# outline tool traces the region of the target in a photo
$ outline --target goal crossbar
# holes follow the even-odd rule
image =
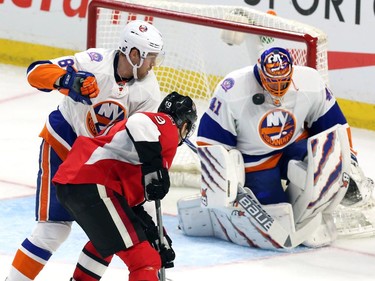
[[[88,18],[87,47],[91,48],[96,46],[96,34],[97,24],[96,17],[99,8],[103,8],[123,11],[131,13],[141,14],[172,20],[178,19],[179,21],[193,24],[197,24],[217,28],[231,30],[240,32],[266,36],[270,36],[281,39],[292,40],[298,42],[305,43],[308,47],[306,57],[306,65],[311,67],[316,68],[317,64],[317,45],[318,39],[308,34],[291,31],[246,24],[238,22],[228,21],[222,19],[178,12],[171,10],[157,8],[118,1],[108,0],[92,0],[89,5],[88,10]]]

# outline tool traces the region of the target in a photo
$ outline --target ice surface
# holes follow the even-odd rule
[[[332,246],[315,250],[301,247],[290,252],[280,252],[250,249],[212,238],[196,238],[183,236],[177,227],[176,208],[176,200],[184,196],[194,194],[197,190],[186,188],[172,188],[170,193],[163,202],[164,222],[173,240],[173,245],[177,254],[175,268],[166,270],[167,278],[178,281],[190,280],[265,280],[290,281],[294,280],[347,281],[375,280],[375,238],[347,240],[339,239]],[[0,115],[2,122],[0,137],[0,280],[4,280],[10,267],[13,257],[19,245],[31,232],[34,226],[34,200],[38,154],[40,142],[39,133],[49,112],[56,108],[61,98],[60,94],[39,92],[27,85],[25,68],[16,67],[0,64]],[[72,273],[80,251],[87,238],[78,225],[74,223],[72,232],[68,239],[53,256],[36,280],[68,281]],[[375,132],[353,128],[354,147],[358,150],[358,158],[363,169],[367,175],[375,179]],[[102,280],[127,280],[127,269],[119,259],[114,259]]]

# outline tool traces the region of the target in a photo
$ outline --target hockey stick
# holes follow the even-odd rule
[[[195,153],[197,154],[198,153],[196,145],[192,143],[189,139],[185,138],[187,139],[184,139],[184,143]]]
[[[259,231],[263,233],[279,245],[283,248],[288,249],[296,247],[305,241],[309,234],[310,234],[321,224],[321,215],[316,216],[302,226],[296,231],[292,229],[285,229],[278,220],[270,215],[266,211],[256,198],[253,193],[242,186],[238,186],[239,191],[236,200],[243,209],[250,215],[250,219],[252,223]],[[185,140],[185,143],[197,154],[197,148],[191,141]]]
[[[99,131],[100,133],[100,129],[98,123],[98,122],[95,111],[93,105],[90,105],[89,108],[90,114],[93,122],[94,128],[93,128],[95,131],[95,135],[98,135]]]
[[[157,220],[157,224],[159,233],[159,245],[160,249],[162,248],[164,239],[164,233],[162,217],[161,206],[160,200],[155,200],[155,204]],[[166,278],[165,269],[163,266],[160,270],[160,281],[166,281]]]

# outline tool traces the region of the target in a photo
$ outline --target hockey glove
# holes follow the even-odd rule
[[[164,243],[163,243],[159,252],[161,259],[162,263],[162,267],[166,268],[170,268],[174,267],[174,263],[173,262],[175,259],[175,253],[173,249],[172,248],[172,241],[169,236],[165,233],[164,236]]]
[[[158,229],[155,224],[151,216],[144,210],[143,206],[136,206],[132,208],[139,219],[141,221],[143,229],[149,242],[159,253],[162,263],[162,267],[169,268],[174,267],[175,252],[172,248],[172,241],[164,229],[164,238],[163,245],[160,246],[159,239],[159,234]]]
[[[148,173],[144,175],[145,197],[146,200],[149,201],[155,200],[159,200],[163,199],[168,192],[169,191],[170,183],[169,174],[167,169],[165,168],[161,168]]]
[[[167,235],[165,229],[164,232],[164,240],[162,245],[160,245],[159,241],[159,237],[158,228],[155,226],[151,227],[147,227],[147,229],[145,229],[145,233],[149,242],[159,253],[161,259],[162,265],[162,267],[166,268],[170,268],[174,267],[174,263],[173,262],[175,258],[175,253],[172,247],[172,242],[171,238]]]
[[[342,205],[347,206],[355,207],[356,206],[360,206],[368,202],[371,197],[374,187],[374,182],[372,179],[365,176],[361,168],[359,167],[357,158],[355,154],[351,151],[351,166],[349,186],[347,191],[341,203]]]
[[[67,95],[75,101],[90,105],[92,104],[90,98],[94,98],[98,96],[99,90],[95,77],[92,73],[81,71],[76,72],[74,68],[68,65],[66,74],[61,78],[59,87],[68,90]],[[63,90],[62,93],[66,94]]]

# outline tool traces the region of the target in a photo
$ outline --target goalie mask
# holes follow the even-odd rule
[[[280,106],[284,95],[285,95],[292,81],[293,68],[292,61],[291,57],[289,53],[286,49],[275,47],[276,48],[271,48],[263,52],[258,62],[259,73],[263,87],[270,95],[275,106]]]
[[[193,101],[190,97],[181,95],[176,92],[172,92],[164,98],[159,107],[157,112],[162,112],[167,114],[171,116],[179,130],[179,133],[182,141],[180,144],[187,138],[189,138],[193,133],[195,129],[195,123],[197,119],[197,114],[196,107]],[[182,132],[183,126],[185,124],[187,124],[184,132]]]
[[[155,66],[159,66],[162,62],[164,58],[163,41],[161,33],[152,25],[144,21],[136,20],[128,23],[125,27],[120,36],[119,46],[119,50],[125,55],[128,61],[133,67],[133,75],[137,80],[137,69],[141,67],[143,63],[146,58],[150,57],[155,60]],[[138,65],[133,64],[129,56],[130,53],[133,48],[135,48],[139,51],[141,59]]]

